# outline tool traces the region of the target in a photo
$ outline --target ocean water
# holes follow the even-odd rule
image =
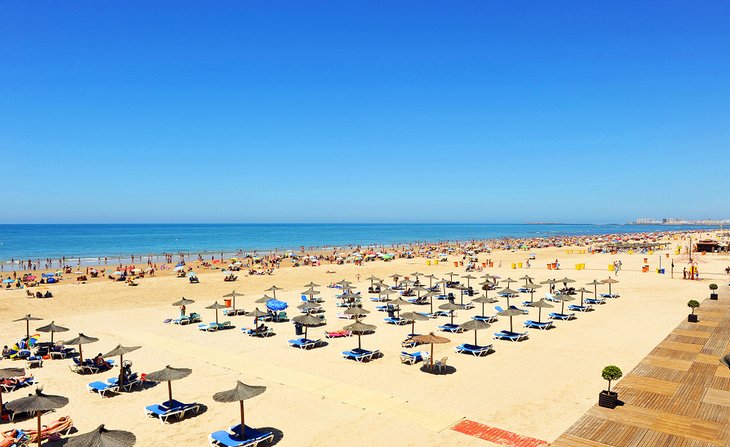
[[[141,255],[184,252],[189,253],[233,253],[237,251],[298,249],[302,246],[311,247],[381,244],[393,244],[417,241],[469,240],[508,237],[523,237],[669,231],[687,228],[674,226],[631,225],[497,224],[116,224],[16,225],[0,225],[0,261],[54,258],[80,259],[87,262],[96,261],[97,257],[128,259],[130,254]]]

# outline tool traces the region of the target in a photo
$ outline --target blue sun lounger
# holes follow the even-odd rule
[[[386,317],[388,318],[384,318],[385,323],[395,325],[403,325],[410,324],[411,320],[395,317]]]
[[[179,420],[183,418],[189,412],[197,413],[200,407],[198,403],[187,404],[174,400],[171,402],[166,402],[163,404],[156,404],[145,407],[145,416],[158,418],[161,423],[168,423],[170,418],[176,418]]]
[[[524,322],[524,326],[527,328],[531,328],[536,329],[545,330],[549,329],[553,327],[553,323],[552,321],[544,322],[539,322],[532,320],[528,320]]]
[[[288,343],[292,347],[303,349],[310,349],[316,347],[322,340],[314,340],[302,338],[297,339],[289,340]]]
[[[602,298],[588,298],[584,299],[584,303],[586,303],[590,305],[599,305],[604,304],[606,303],[606,299],[601,297]]]
[[[486,316],[480,315],[476,315],[478,316],[473,316],[472,319],[485,322],[490,323],[497,321],[498,317],[497,315]]]
[[[545,296],[545,300],[547,301],[556,302],[560,302],[561,300],[560,298],[550,293],[546,293]]]
[[[464,332],[464,329],[459,326],[460,325],[448,323],[443,325],[438,326],[438,329],[445,332],[458,333]]]
[[[230,432],[222,430],[209,434],[209,442],[211,447],[256,447],[259,443],[266,442],[273,442],[274,436],[272,432],[259,431],[246,426],[245,433],[242,437],[240,431],[240,424],[231,428]]]
[[[570,305],[569,304],[568,309],[572,311],[587,312],[593,310],[593,307],[590,305],[586,305],[582,306],[578,305]]]
[[[519,308],[513,305],[510,305],[509,307],[510,309],[519,311],[524,314],[529,314],[529,312],[528,310]]]
[[[600,297],[605,298],[618,298],[621,296],[617,294],[600,294]]]
[[[465,343],[455,347],[455,352],[465,354],[470,354],[477,357],[485,356],[491,352],[493,345],[482,346]]]
[[[379,350],[372,351],[356,348],[351,350],[342,352],[343,358],[347,359],[351,359],[359,362],[368,361],[380,354]]]
[[[548,315],[549,318],[555,320],[559,320],[568,321],[574,319],[576,319],[575,313],[565,314],[553,312]]]
[[[524,340],[528,337],[528,332],[521,333],[508,331],[507,330],[503,330],[494,334],[494,339],[511,341],[516,342]]]
[[[109,394],[117,393],[119,390],[119,386],[108,382],[96,381],[88,384],[87,387],[88,391],[96,393],[101,397],[105,397]]]

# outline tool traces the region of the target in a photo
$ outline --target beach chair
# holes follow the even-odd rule
[[[384,318],[384,320],[387,324],[398,325],[404,325],[409,324],[413,321],[407,319],[395,317],[387,317],[389,318]]]
[[[482,321],[489,323],[492,323],[497,321],[499,316],[495,315],[487,316],[480,315],[479,315],[471,317],[475,320]]]
[[[560,302],[561,300],[561,299],[550,293],[546,293],[545,296],[545,300],[547,301],[556,302]]]
[[[242,328],[241,331],[245,334],[253,337],[257,337],[266,338],[275,335],[273,329],[267,327],[263,330],[259,330],[247,328]]]
[[[560,320],[567,321],[571,320],[576,319],[575,313],[565,314],[553,312],[548,315],[548,318],[555,320]]]
[[[433,366],[439,370],[439,372],[443,371],[447,366],[448,357],[444,357],[440,360],[437,360],[434,364]]]
[[[145,416],[158,418],[162,424],[169,423],[170,419],[176,418],[178,420],[182,419],[189,413],[197,413],[201,407],[198,403],[186,404],[173,399],[171,402],[166,402],[162,404],[156,404],[145,407]]]
[[[69,347],[60,347],[57,349],[51,349],[49,352],[50,357],[55,360],[64,359],[71,355],[75,352],[75,348]]]
[[[336,338],[341,338],[348,337],[352,336],[352,335],[351,331],[339,330],[341,331],[325,331],[325,337],[329,339]]]
[[[303,349],[310,349],[316,347],[322,341],[318,339],[314,340],[303,338],[299,338],[297,339],[289,340],[288,343],[292,347]]]
[[[53,438],[57,438],[63,435],[68,435],[73,428],[73,421],[70,417],[66,416],[58,419],[57,420],[43,426],[40,433],[36,430],[22,430],[25,436],[26,444],[18,444],[18,447],[28,445],[32,445],[37,443],[39,438],[43,441]]]
[[[462,309],[467,310],[474,309],[475,307],[475,306],[472,302],[468,302],[462,306]]]
[[[26,361],[26,368],[42,367],[43,365],[43,358],[40,356],[30,356],[25,359]]]
[[[478,357],[485,356],[489,354],[492,351],[493,345],[482,346],[466,343],[464,343],[454,348],[457,353],[468,354]]]
[[[369,361],[381,354],[378,350],[373,351],[357,348],[351,350],[342,352],[343,358],[348,359],[354,360],[360,363],[364,361]]]
[[[202,323],[197,326],[198,330],[203,331],[210,332],[214,332],[218,330],[218,326],[216,323],[212,322],[207,324]]]
[[[146,374],[131,373],[130,376],[125,379],[124,384],[119,388],[125,392],[129,392],[136,388],[137,389],[141,389],[146,382]],[[117,385],[119,381],[118,377],[110,377],[106,382],[112,385]]]
[[[590,305],[601,305],[606,303],[606,299],[604,297],[601,297],[597,298],[588,298],[584,299],[584,303],[586,303]]]
[[[274,432],[254,430],[246,425],[242,436],[241,431],[241,426],[239,424],[230,428],[229,431],[217,431],[209,435],[209,442],[211,447],[256,447],[259,443],[266,442],[271,443],[274,439]]]
[[[604,293],[598,295],[603,298],[612,299],[618,298],[621,296],[617,294],[609,294]]]
[[[189,316],[182,316],[174,320],[172,318],[171,323],[179,325],[186,325],[190,324],[192,320]]]
[[[570,305],[569,304],[568,309],[572,311],[584,312],[588,312],[593,310],[593,307],[590,305],[583,305],[585,306],[577,305]]]
[[[519,333],[506,330],[501,331],[494,334],[494,339],[501,340],[505,340],[509,341],[516,342],[522,341],[528,338],[528,332]]]
[[[0,380],[0,387],[3,393],[8,393],[37,383],[36,379],[32,376],[24,376],[26,377],[21,377],[9,379],[4,379]]]
[[[539,322],[532,320],[527,320],[523,323],[525,328],[530,328],[544,330],[545,330],[549,329],[553,327],[553,323],[552,321],[544,322]]]
[[[459,326],[460,325],[448,323],[443,325],[438,326],[438,329],[445,332],[455,333],[459,333],[464,332],[464,329]]]
[[[407,351],[402,351],[400,355],[400,359],[402,364],[412,365],[420,361],[426,362],[430,358],[428,352],[422,351],[411,353],[405,352]]]
[[[106,397],[110,394],[118,393],[119,389],[118,385],[107,382],[96,381],[88,384],[86,389],[90,392],[97,393],[101,398]]]

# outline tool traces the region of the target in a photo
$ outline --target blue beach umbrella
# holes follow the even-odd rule
[[[285,310],[288,306],[289,305],[285,302],[274,299],[267,301],[266,304],[267,308],[273,311],[280,311]]]
[[[6,279],[1,282],[8,284],[13,283],[16,281],[10,278],[7,279]]]

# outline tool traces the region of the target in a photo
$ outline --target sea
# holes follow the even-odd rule
[[[507,237],[537,237],[667,231],[715,228],[691,226],[610,224],[0,224],[0,263],[6,264],[13,260],[39,260],[66,258],[69,263],[93,264],[105,257],[110,261],[121,262],[129,260],[131,256],[185,253],[227,255],[241,252],[298,250],[302,247],[339,247],[377,245],[391,245],[421,241],[462,241],[492,239]]]

